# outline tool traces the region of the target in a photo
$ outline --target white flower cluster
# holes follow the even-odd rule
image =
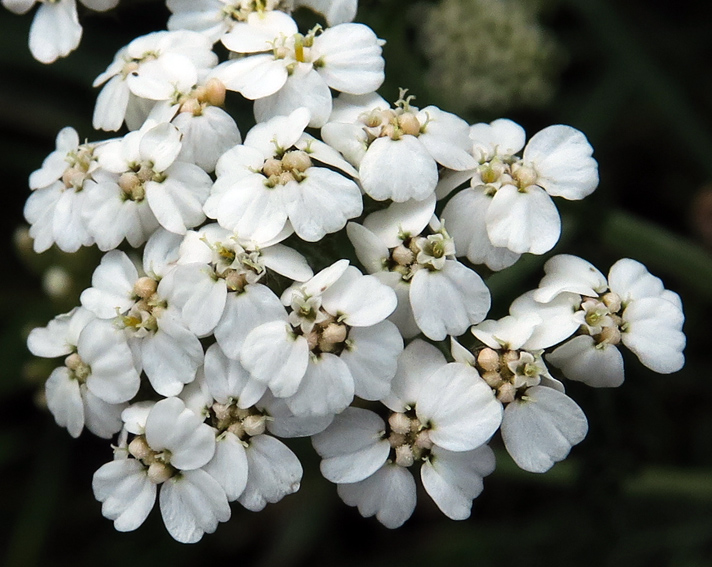
[[[491,295],[479,273],[456,258],[502,270],[526,253],[543,254],[559,240],[560,220],[551,196],[580,200],[597,187],[597,166],[584,134],[567,126],[550,126],[526,142],[523,129],[507,119],[473,126],[436,107],[415,108],[405,90],[393,106],[375,93],[385,78],[380,39],[365,25],[350,23],[356,2],[301,2],[323,12],[332,27],[300,33],[289,12],[292,3],[273,0],[170,1],[169,29],[132,40],[94,84],[102,87],[93,116],[97,129],[131,129],[123,137],[82,144],[71,127],[59,132],[56,149],[30,178],[31,193],[25,211],[37,253],[55,245],[68,253],[93,244],[106,252],[77,308],[32,331],[27,344],[36,356],[65,359],[46,382],[47,403],[57,422],[76,438],[85,428],[103,438],[115,438],[114,459],[97,470],[92,484],[103,513],[121,532],[139,528],[158,499],[164,523],[175,540],[194,543],[230,517],[230,501],[256,511],[298,490],[303,472],[297,456],[279,439],[311,436],[325,477],[336,484],[342,500],[391,528],[401,525],[414,511],[417,487],[409,468],[419,466],[422,485],[447,517],[464,520],[495,464],[488,442],[499,429],[513,459],[525,470],[541,473],[566,456],[588,431],[584,414],[546,367],[549,362],[569,378],[597,386],[618,386],[623,380],[621,343],[657,372],[674,372],[683,365],[682,309],[679,298],[633,259],[616,262],[607,279],[584,259],[559,255],[549,260],[541,287],[516,299],[507,318],[486,321]],[[228,89],[253,101],[257,124],[242,138],[232,117],[221,108]],[[364,271],[319,245],[324,236],[344,230]],[[220,64],[211,47],[218,40],[236,56]],[[455,340],[470,329],[481,344],[468,350]],[[318,272],[295,247],[326,259]],[[450,358],[433,345],[451,337]],[[469,181],[444,207],[437,201]]]

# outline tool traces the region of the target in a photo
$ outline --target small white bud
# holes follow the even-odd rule
[[[414,463],[415,457],[412,448],[408,445],[402,445],[395,448],[396,457],[395,461],[398,466],[405,467],[410,467]]]
[[[168,465],[159,461],[155,461],[149,465],[147,475],[149,480],[155,484],[160,484],[171,478],[175,471]]]
[[[388,421],[392,431],[396,433],[402,434],[406,434],[410,432],[411,428],[411,419],[402,413],[395,413],[395,412],[390,415]]]

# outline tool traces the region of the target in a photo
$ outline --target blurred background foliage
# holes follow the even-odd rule
[[[100,256],[94,249],[67,256],[54,249],[37,257],[21,229],[28,176],[54,148],[55,133],[68,124],[91,141],[107,137],[90,129],[96,91],[90,84],[130,39],[164,27],[168,12],[160,2],[122,0],[118,9],[108,14],[80,13],[85,33],[80,50],[48,67],[32,60],[26,45],[31,16],[18,17],[0,8],[0,159],[7,221],[1,226],[3,279],[0,285],[0,476],[0,562],[7,567],[46,565],[186,565],[227,561],[253,566],[348,565],[411,565],[546,566],[708,567],[712,562],[712,378],[708,361],[712,305],[712,3],[667,0],[447,0],[437,1],[361,0],[358,18],[386,40],[387,79],[380,93],[395,101],[399,87],[408,87],[420,106],[436,104],[459,113],[471,123],[507,116],[522,124],[530,135],[552,123],[567,123],[585,132],[594,146],[601,173],[600,188],[584,202],[557,202],[564,218],[563,238],[552,253],[570,252],[585,257],[605,272],[620,256],[639,259],[684,299],[688,340],[686,368],[672,376],[658,376],[627,356],[625,385],[615,390],[595,390],[570,382],[567,390],[586,412],[590,425],[588,437],[546,475],[520,472],[494,438],[499,463],[466,522],[449,522],[423,494],[413,518],[400,530],[390,531],[342,504],[333,486],[318,475],[318,461],[307,440],[290,443],[302,459],[306,472],[301,491],[255,515],[234,504],[232,520],[194,546],[177,545],[165,532],[156,509],[138,532],[120,535],[102,515],[91,491],[91,474],[112,456],[108,443],[85,433],[75,441],[42,408],[41,383],[55,364],[31,359],[24,342],[28,331],[74,306]],[[488,278],[495,299],[491,318],[503,316],[512,298],[538,284],[546,257],[525,256],[514,268]],[[249,108],[238,105],[234,109],[243,134],[250,128]],[[56,294],[63,282],[71,283],[69,293]]]

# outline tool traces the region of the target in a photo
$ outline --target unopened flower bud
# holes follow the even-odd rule
[[[613,292],[607,292],[601,299],[611,313],[616,313],[620,311],[622,306],[622,301],[619,295]]]
[[[397,128],[391,123],[384,125],[381,131],[381,137],[388,137],[394,140],[400,139],[400,135]]]
[[[290,182],[296,181],[296,179],[295,175],[291,172],[283,172],[279,177],[279,184],[281,185],[285,185],[289,183]]]
[[[388,421],[392,431],[396,433],[402,434],[406,434],[410,432],[411,424],[411,419],[402,413],[392,413],[389,418]]]
[[[496,371],[486,371],[481,376],[486,383],[491,387],[496,389],[499,388],[503,381],[502,376]]]
[[[158,284],[157,281],[150,277],[145,276],[140,278],[135,282],[133,290],[134,294],[139,297],[144,299],[148,299],[150,297],[156,292]]]
[[[126,172],[121,175],[119,179],[118,184],[122,191],[128,195],[132,195],[137,187],[141,184],[141,182],[135,172]]]
[[[499,370],[500,366],[500,359],[499,354],[493,349],[489,348],[485,348],[479,352],[477,359],[478,364],[485,372],[495,372]]]
[[[420,431],[416,437],[415,443],[416,447],[421,449],[428,450],[432,448],[434,444],[431,439],[428,430]]]
[[[404,434],[396,433],[391,433],[389,437],[388,436],[388,441],[391,447],[395,449],[397,447],[402,445],[406,443],[406,437]]]
[[[265,160],[262,171],[268,177],[275,176],[279,176],[283,170],[281,161],[273,158]]]
[[[225,282],[228,288],[229,289],[238,292],[242,292],[246,286],[247,282],[245,274],[233,270],[228,273],[225,277]]]
[[[312,160],[306,152],[302,151],[291,151],[286,153],[282,159],[282,167],[286,170],[294,170],[303,172],[312,166]]]
[[[82,186],[85,176],[84,172],[75,168],[68,168],[62,176],[62,181],[66,188],[79,188]]]
[[[159,461],[155,461],[149,465],[147,475],[149,480],[155,484],[160,484],[171,478],[174,473],[173,468]]]
[[[216,418],[220,421],[228,421],[231,417],[231,408],[229,405],[216,402],[211,406],[211,408]]]
[[[516,389],[513,384],[507,382],[500,386],[497,395],[497,399],[504,404],[510,403],[514,401],[516,392]]]
[[[412,448],[408,445],[402,445],[395,448],[396,458],[395,460],[396,464],[402,467],[410,467],[414,463],[415,457]]]
[[[398,117],[398,124],[403,134],[415,136],[419,135],[421,126],[420,123],[415,115],[409,112],[407,112]]]
[[[415,256],[414,252],[402,245],[400,245],[393,249],[391,256],[393,260],[399,265],[404,266],[412,264],[415,260],[416,254]]]
[[[245,430],[241,422],[235,422],[228,426],[227,431],[233,434],[240,439],[245,435]]]
[[[194,98],[189,98],[182,103],[179,109],[179,112],[184,113],[189,113],[195,116],[199,116],[202,112],[202,107],[199,101]]]
[[[250,415],[243,420],[243,426],[244,430],[247,435],[252,436],[260,435],[264,433],[266,428],[265,424],[265,420],[264,416],[258,415]]]
[[[520,355],[518,351],[514,350],[508,350],[502,356],[504,364],[508,364],[511,362],[516,362],[520,359]]]
[[[223,82],[216,78],[212,78],[205,84],[205,93],[204,97],[205,101],[214,106],[221,106],[225,103],[226,88]]]
[[[621,339],[621,332],[617,326],[608,326],[603,328],[600,334],[596,337],[598,344],[604,343],[611,345],[616,345],[620,343]]]
[[[66,357],[65,361],[65,365],[70,371],[75,371],[79,368],[84,364],[80,356],[76,353],[73,353]]]
[[[345,325],[335,323],[331,323],[322,331],[322,340],[329,343],[333,344],[337,344],[341,343],[345,341],[347,336],[347,329]]]
[[[519,166],[514,165],[513,168],[513,175],[517,180],[521,188],[525,188],[535,184],[537,180],[537,176],[536,172],[533,168],[526,166],[521,165]]]
[[[131,442],[128,446],[128,450],[131,455],[138,459],[142,460],[146,459],[154,453],[143,436],[136,436]]]
[[[146,164],[142,164],[137,174],[139,180],[143,182],[149,181],[153,179],[155,173],[153,169],[150,165]]]

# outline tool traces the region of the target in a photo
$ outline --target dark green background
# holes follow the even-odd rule
[[[31,16],[18,17],[0,8],[0,160],[4,218],[2,234],[0,410],[0,563],[9,567],[44,565],[165,565],[226,564],[264,566],[331,565],[411,565],[697,567],[712,566],[712,373],[709,361],[712,284],[712,260],[690,218],[705,215],[695,196],[712,178],[712,7],[709,3],[662,0],[560,0],[544,14],[545,23],[569,55],[554,101],[537,110],[512,108],[505,113],[532,133],[552,123],[567,123],[584,131],[594,146],[602,177],[599,189],[583,203],[558,202],[565,221],[563,239],[553,252],[576,252],[605,271],[620,257],[636,257],[683,298],[686,313],[687,367],[673,376],[657,376],[626,355],[627,382],[616,390],[596,390],[570,383],[568,391],[589,417],[590,433],[566,461],[542,476],[518,471],[495,438],[499,468],[486,482],[469,521],[449,522],[423,494],[413,518],[402,528],[392,532],[342,504],[333,486],[318,475],[317,460],[307,441],[291,443],[307,469],[301,491],[255,515],[234,504],[232,520],[194,546],[175,544],[164,530],[156,510],[136,533],[118,534],[102,515],[91,491],[91,474],[112,456],[108,444],[86,433],[75,441],[33,402],[35,389],[23,367],[31,358],[24,348],[24,332],[72,306],[52,304],[41,294],[39,278],[11,245],[13,231],[21,222],[29,175],[53,148],[57,130],[70,124],[91,141],[103,137],[90,129],[96,91],[89,84],[109,63],[117,49],[136,36],[164,27],[167,11],[158,3],[123,0],[118,11],[104,15],[82,12],[85,35],[79,51],[49,67],[33,61],[26,47]],[[412,2],[362,0],[359,18],[386,40],[387,81],[381,92],[393,100],[400,86],[411,87],[420,106],[438,102],[438,93],[427,90],[412,20],[406,16]],[[512,298],[537,284],[545,257],[526,257],[515,268],[488,280],[496,300],[491,317],[503,316]],[[97,256],[87,252],[72,260],[77,271],[92,272]],[[498,118],[485,112],[465,117],[471,122]],[[244,135],[249,126],[244,110],[237,120]],[[29,264],[48,263],[47,256]]]

